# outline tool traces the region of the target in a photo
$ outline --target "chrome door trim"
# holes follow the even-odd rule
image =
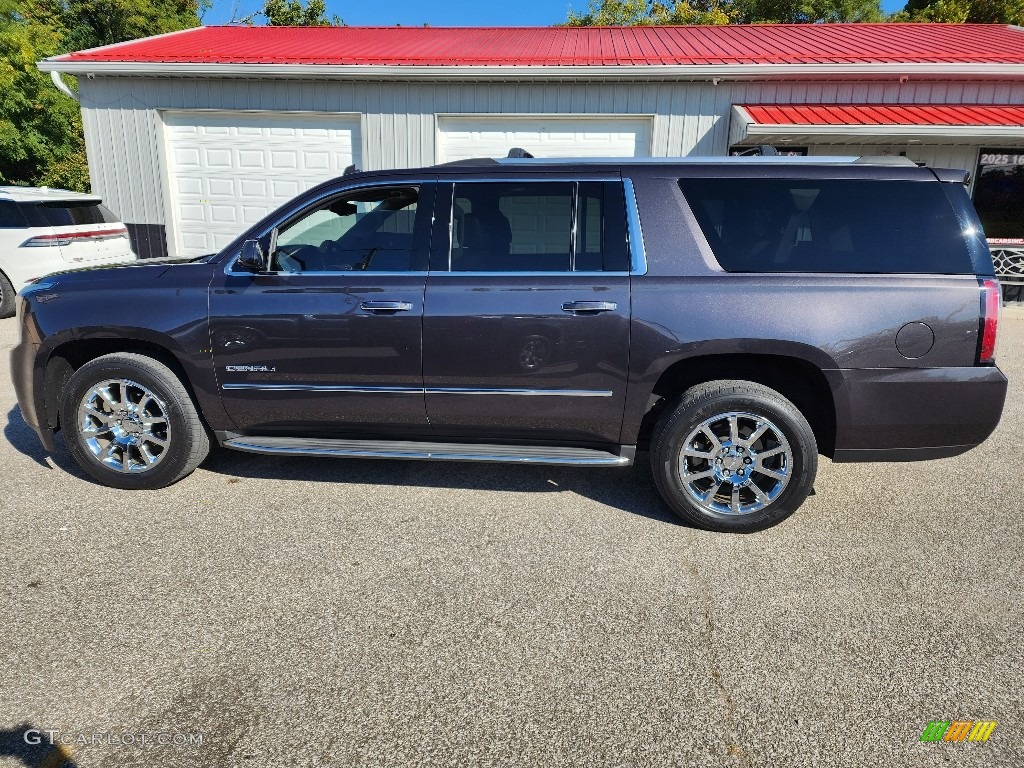
[[[606,390],[539,389],[511,388],[474,388],[452,387],[425,387],[426,394],[488,395],[533,396],[591,397],[612,397],[614,392]]]
[[[354,393],[383,394],[445,394],[468,395],[546,396],[579,397],[612,397],[614,392],[607,390],[592,390],[503,388],[422,387],[396,386],[322,385],[295,383],[227,383],[221,386],[222,390],[247,391],[279,391]]]
[[[319,385],[295,383],[269,383],[265,384],[251,383],[227,383],[222,385],[222,390],[275,391],[328,392],[351,393],[366,393],[379,394],[383,393],[404,394],[423,394],[423,388],[402,386]]]

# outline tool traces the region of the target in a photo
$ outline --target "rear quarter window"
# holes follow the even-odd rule
[[[678,182],[721,268],[733,272],[915,273],[974,274],[974,269],[962,228],[939,182],[850,179],[807,180],[731,178],[689,178]]]
[[[36,209],[49,226],[71,226],[110,223],[117,223],[118,219],[112,212],[103,205],[93,202],[79,202],[61,201],[63,202],[44,203],[38,204]]]

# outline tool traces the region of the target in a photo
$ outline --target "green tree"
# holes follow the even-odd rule
[[[717,0],[694,0],[694,2],[666,0],[590,0],[587,11],[579,15],[570,9],[566,26],[620,26],[670,24],[726,24],[731,21],[727,9],[730,3]]]
[[[1024,24],[1024,0],[910,0],[904,9],[892,17],[892,21],[931,22]]]
[[[882,22],[887,18],[881,7],[880,0],[734,0],[735,20],[740,23],[793,23]]]
[[[859,22],[879,22],[887,20],[879,0],[694,0],[687,2],[673,2],[669,0],[590,0],[587,13],[580,14],[570,11],[566,24],[573,26],[669,24],[784,23]],[[946,2],[961,2],[961,0],[942,0]],[[1005,0],[1009,2],[1024,2],[1024,0]]]
[[[199,25],[199,10],[207,6],[208,0],[0,0],[0,183],[59,186],[84,191],[90,187],[78,104],[56,90],[48,74],[40,73],[35,64],[41,59],[72,50],[108,44]]]
[[[89,187],[79,106],[57,90],[48,76],[38,71],[36,61],[62,51],[60,24],[49,10],[30,0],[0,0],[0,183],[60,186],[83,191]]]
[[[309,0],[304,7],[302,0],[266,0],[262,12],[266,16],[268,25],[273,26],[340,26],[343,21],[336,16],[328,19],[326,15],[326,5],[324,0]]]

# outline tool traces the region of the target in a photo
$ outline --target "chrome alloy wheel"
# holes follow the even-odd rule
[[[790,480],[793,464],[793,453],[788,441],[780,429],[765,417],[746,412],[726,412],[707,419],[690,432],[683,444],[679,459],[679,474],[688,495],[703,508],[719,514],[744,515],[762,510],[778,498]]]
[[[143,385],[127,379],[113,379],[100,382],[91,388],[82,399],[78,409],[80,433],[86,446],[96,460],[108,468],[121,473],[141,473],[152,469],[167,455],[170,444],[171,432],[166,404]]]

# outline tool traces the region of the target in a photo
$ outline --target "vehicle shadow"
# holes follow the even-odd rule
[[[0,758],[15,758],[28,768],[77,768],[77,764],[66,750],[58,744],[50,745],[47,731],[25,724],[0,731]]]
[[[622,468],[593,468],[423,461],[282,457],[251,454],[215,447],[201,466],[205,470],[234,478],[285,480],[343,484],[386,485],[427,488],[547,494],[569,491],[607,506],[661,522],[684,525],[665,505],[656,491],[646,453],[639,454],[634,466]],[[4,436],[13,448],[47,470],[59,469],[92,484],[97,482],[81,470],[64,448],[58,434],[58,452],[48,456],[34,432],[23,419],[19,406],[14,406],[8,413]]]
[[[71,457],[65,451],[61,450],[52,455],[47,453],[32,428],[25,422],[19,406],[14,405],[7,415],[7,422],[3,431],[4,436],[12,447],[23,455],[29,458],[41,467],[50,470],[56,468],[67,472],[79,478],[93,481],[75,463]]]
[[[572,492],[598,503],[646,518],[675,525],[686,525],[669,510],[657,492],[646,453],[639,454],[634,466],[619,468],[598,468],[458,462],[284,457],[251,454],[225,449],[213,451],[201,466],[205,470],[234,478],[267,479],[344,484],[402,486],[406,487],[544,494]]]

